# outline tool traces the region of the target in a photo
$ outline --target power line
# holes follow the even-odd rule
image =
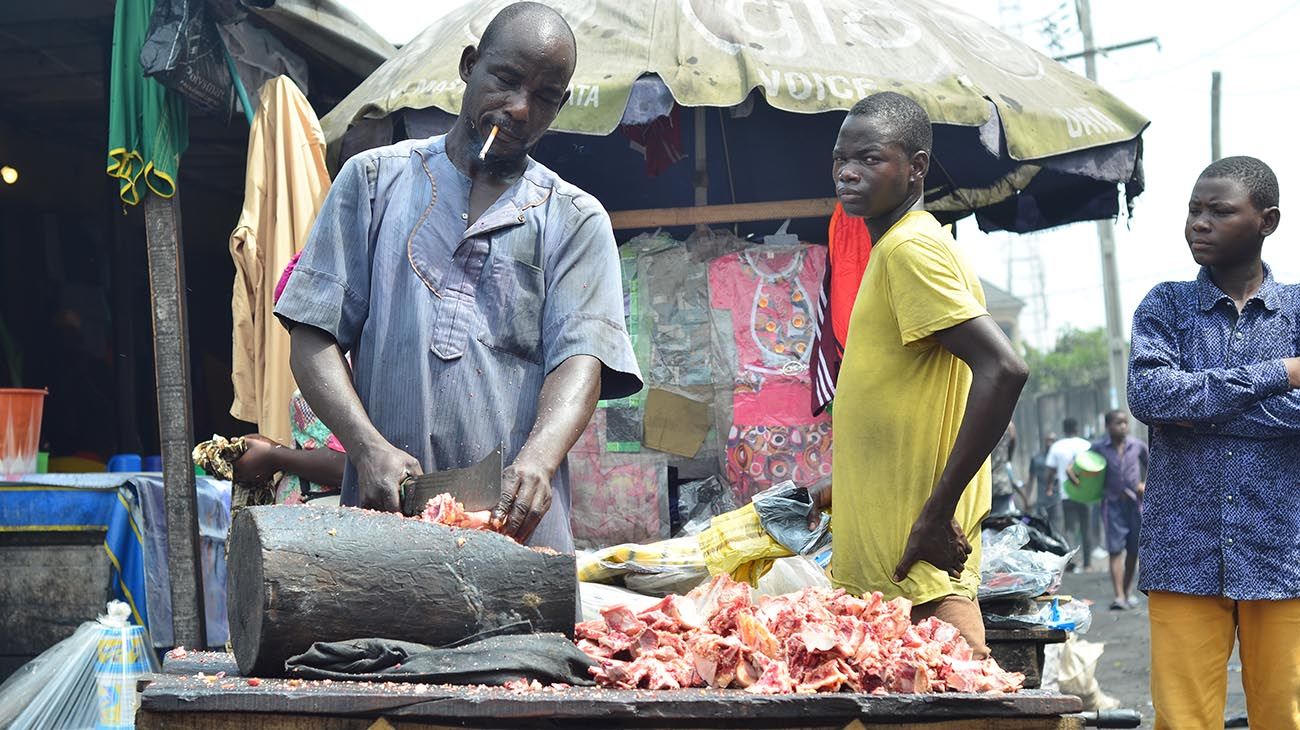
[[[1275,21],[1300,6],[1300,0],[1295,0],[1274,15],[1269,17],[1229,40],[1213,48],[1175,65],[1154,71],[1149,74],[1131,77],[1120,81],[1120,84],[1156,78],[1185,68],[1200,61],[1215,55],[1221,51],[1237,43]]]

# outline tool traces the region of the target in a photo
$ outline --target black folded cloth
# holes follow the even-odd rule
[[[501,685],[514,680],[537,681],[545,685],[560,683],[578,686],[594,685],[588,670],[596,664],[563,635],[555,633],[533,634],[527,621],[474,635],[451,645],[439,647],[380,638],[366,638],[337,642],[316,642],[309,650],[286,661],[286,668],[291,676],[312,679],[429,683],[465,685]]]

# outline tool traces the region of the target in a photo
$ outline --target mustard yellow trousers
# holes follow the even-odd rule
[[[1223,730],[1227,687],[1227,665],[1235,644],[1239,640],[1242,675],[1251,730],[1300,730],[1300,599],[1248,601],[1160,592],[1149,593],[1151,648],[1151,693],[1156,713],[1155,730]]]

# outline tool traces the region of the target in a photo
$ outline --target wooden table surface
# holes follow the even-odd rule
[[[1082,723],[1061,715],[1082,711],[1078,698],[1036,691],[1002,695],[961,694],[881,695],[834,693],[808,695],[756,695],[736,690],[635,691],[577,687],[521,691],[492,687],[471,687],[409,683],[368,683],[278,679],[248,680],[237,675],[233,660],[228,654],[197,652],[182,660],[167,659],[163,674],[153,676],[143,691],[137,728],[223,728],[369,730],[459,727],[498,728],[542,727],[803,728],[933,728],[939,730],[1078,730]]]

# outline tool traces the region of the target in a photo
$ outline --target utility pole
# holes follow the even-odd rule
[[[1109,373],[1109,392],[1110,408],[1115,409],[1127,404],[1126,381],[1128,348],[1123,334],[1118,273],[1113,220],[1100,220],[1097,224],[1100,247],[1106,321]],[[1090,0],[1076,0],[1076,10],[1083,39],[1086,74],[1090,80],[1096,82],[1096,51],[1091,21]]]
[[[1221,130],[1220,121],[1221,99],[1221,71],[1213,71],[1211,87],[1211,162],[1221,159]]]

